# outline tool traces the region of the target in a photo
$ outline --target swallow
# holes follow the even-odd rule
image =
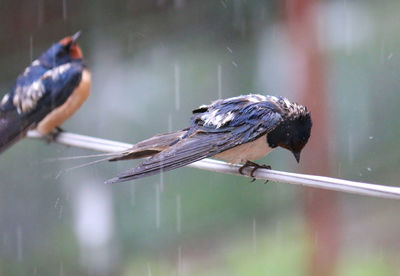
[[[255,169],[263,167],[253,162],[265,156],[273,149],[280,147],[284,148],[292,152],[297,162],[300,162],[300,154],[310,136],[312,124],[310,113],[305,106],[294,103],[283,97],[249,94],[215,101],[209,105],[203,105],[193,111],[190,127],[176,132],[158,135],[138,143],[131,148],[110,159],[112,161],[150,157],[138,166],[122,173],[116,177],[110,179],[105,183],[114,183],[127,181],[152,175],[178,168],[203,159],[211,157],[224,160],[233,164],[244,164],[239,170],[241,174],[243,168],[250,166],[254,167],[253,174]]]
[[[44,136],[56,132],[57,128],[77,111],[90,94],[91,76],[84,63],[82,51],[77,42],[80,32],[74,35],[63,38],[59,42],[54,44],[19,75],[13,88],[2,99],[0,103],[0,153],[2,152],[25,136],[28,130],[35,129]]]

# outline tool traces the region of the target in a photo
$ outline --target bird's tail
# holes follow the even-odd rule
[[[15,109],[7,112],[0,112],[0,153],[1,153],[25,136],[26,132],[28,131],[31,126],[23,121]]]
[[[129,149],[122,151],[109,153],[95,154],[80,156],[60,157],[47,159],[45,162],[49,162],[71,160],[78,160],[92,158],[102,157],[102,158],[92,161],[77,165],[60,171],[59,175],[66,172],[95,164],[106,161],[113,161],[135,159],[148,157],[153,155],[163,150],[173,143],[177,141],[186,134],[186,130],[182,130],[177,132],[157,135],[153,137],[146,140],[140,142],[134,145]]]
[[[134,159],[149,157],[156,154],[165,149],[172,144],[173,144],[180,140],[187,132],[187,129],[175,132],[157,135],[143,141],[139,142],[129,149],[125,151],[116,156],[109,159],[109,161],[114,161]]]

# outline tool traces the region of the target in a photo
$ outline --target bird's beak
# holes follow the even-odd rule
[[[299,163],[300,159],[300,156],[301,152],[299,151],[295,151],[297,152],[292,152],[297,162]]]
[[[81,31],[79,31],[73,35],[72,38],[72,43],[76,43],[76,40],[80,37],[81,33]]]

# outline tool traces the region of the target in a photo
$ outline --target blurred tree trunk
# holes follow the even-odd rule
[[[324,55],[319,43],[317,14],[318,8],[318,0],[285,0],[285,17],[289,40],[292,44],[293,55],[291,59],[294,65],[293,72],[293,87],[301,100],[311,111],[313,123],[313,127],[310,140],[302,156],[302,166],[307,173],[323,175],[330,175],[331,166],[330,149],[331,142],[329,138],[332,134],[330,122],[330,111],[335,109],[328,107],[328,103],[324,77]],[[336,274],[336,267],[339,251],[339,218],[337,194],[330,191],[314,189],[306,189],[304,196],[304,205],[307,222],[311,236],[310,241],[311,254],[308,275],[327,276]]]

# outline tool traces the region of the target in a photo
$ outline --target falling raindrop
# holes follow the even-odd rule
[[[227,8],[227,6],[225,2],[223,1],[225,0],[222,0],[220,1],[222,6],[225,8]]]
[[[155,185],[156,193],[156,228],[159,229],[160,227],[160,186],[157,182]]]
[[[369,167],[367,167],[367,170],[370,172],[373,170]]]
[[[174,65],[175,79],[175,106],[176,110],[179,110],[180,106],[180,68],[178,64],[177,63]]]
[[[57,209],[60,199],[59,196],[56,200],[55,205],[54,203],[54,208]]]
[[[148,276],[152,276],[151,268],[149,263],[147,263],[147,266]]]
[[[257,251],[257,240],[256,225],[256,220],[257,219],[253,218],[253,252],[256,253]]]
[[[62,260],[60,263],[60,274],[58,275],[63,276],[64,276],[64,268]]]
[[[63,0],[63,20],[65,21],[67,18],[67,5],[66,0]]]
[[[59,170],[55,177],[56,180],[59,179],[64,172],[64,170]]]
[[[281,221],[277,221],[276,223],[275,234],[275,239],[276,243],[280,248],[281,244],[282,238],[281,232],[282,234],[281,228],[282,230],[282,225]]]
[[[260,16],[261,20],[264,20],[265,18],[265,9],[262,9],[260,12]]]
[[[181,198],[179,194],[177,194],[176,197],[176,230],[179,235],[181,232]]]
[[[230,53],[234,53],[233,52],[231,48],[227,46],[226,48]]]
[[[178,276],[182,275],[182,249],[180,245],[178,248]]]
[[[373,136],[369,136],[370,141],[371,140],[375,138]]]
[[[159,175],[160,175],[160,192],[162,193],[164,190],[164,173],[162,170]]]
[[[232,61],[233,66],[238,67],[238,64],[234,61]]]
[[[222,68],[221,64],[218,64],[217,72],[218,86],[218,98],[221,99],[222,97]]]
[[[63,207],[64,206],[60,205],[59,216],[58,214],[59,219],[61,219],[63,214]]]
[[[19,261],[22,261],[23,257],[22,237],[22,235],[23,235],[21,226],[18,225],[16,230],[17,246],[17,257]]]
[[[393,57],[393,53],[390,53],[387,58],[389,60]]]
[[[33,37],[31,34],[30,39],[30,62],[34,61],[33,60]]]

